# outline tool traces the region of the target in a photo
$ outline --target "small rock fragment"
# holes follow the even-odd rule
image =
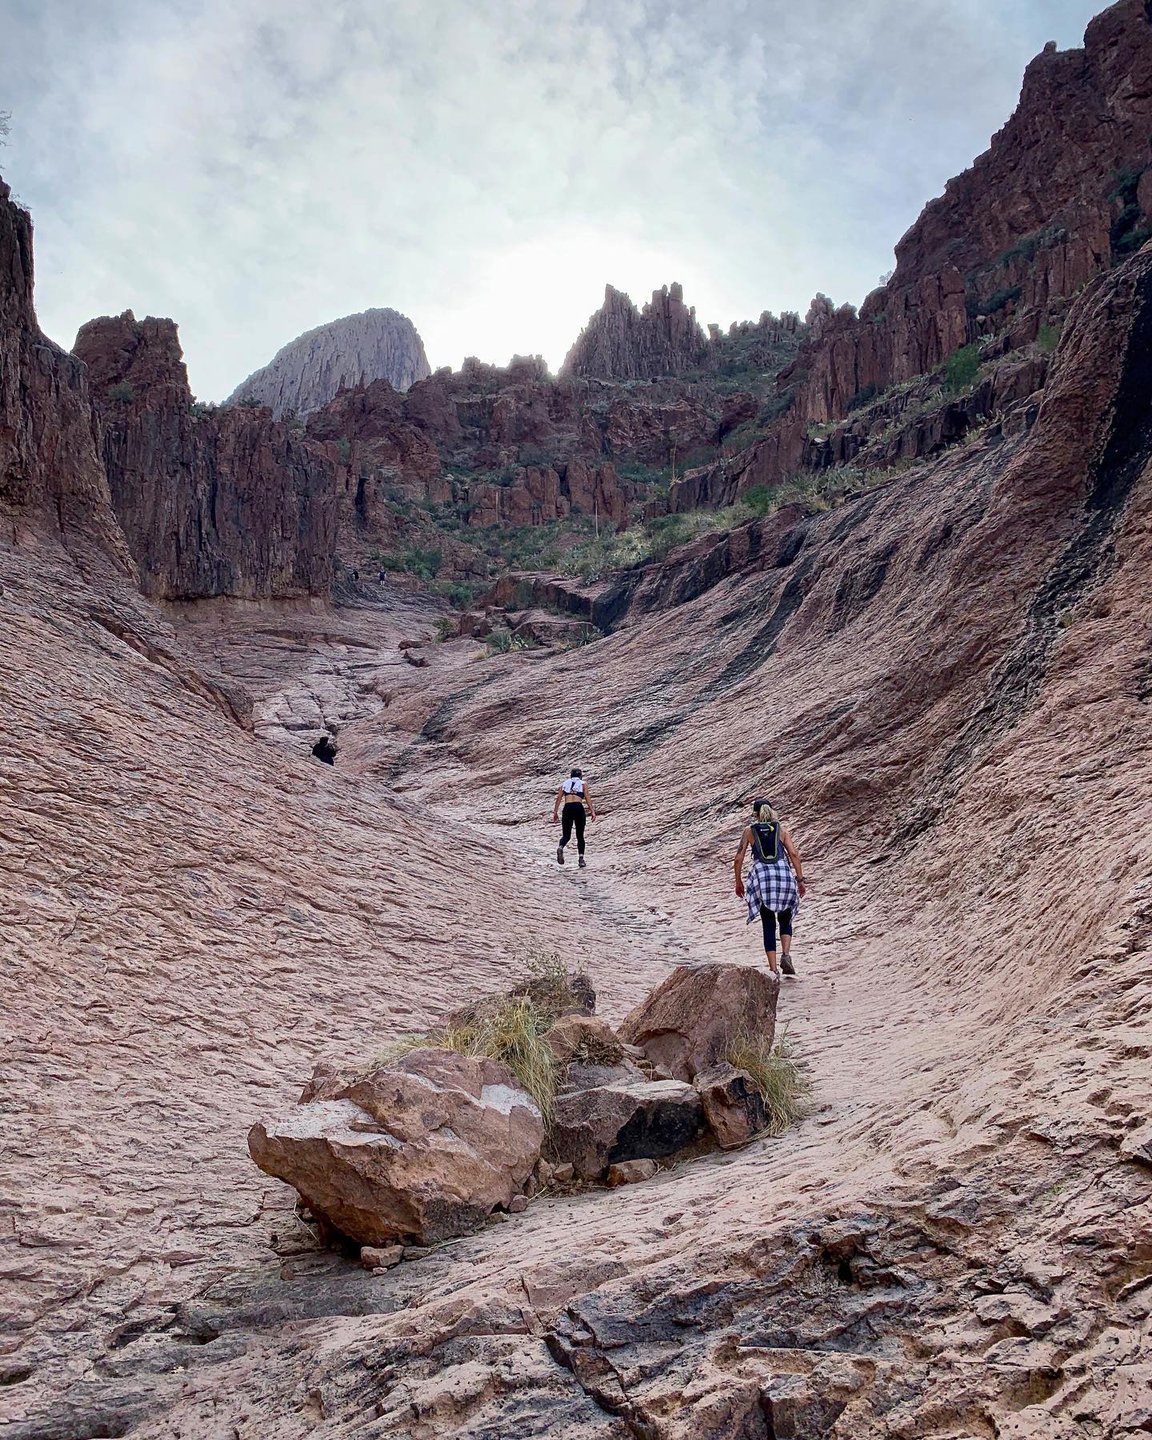
[[[507,1209],[509,1213],[515,1214],[524,1212],[528,1207],[529,1200],[523,1193],[512,1197],[508,1204]]]
[[[571,1182],[574,1177],[574,1166],[570,1163],[563,1163],[554,1167],[552,1178],[556,1183],[565,1184]]]
[[[640,1182],[650,1179],[657,1173],[658,1167],[655,1161],[650,1159],[641,1159],[637,1160],[625,1161],[609,1166],[607,1176],[608,1184],[613,1187]]]
[[[370,1270],[386,1270],[398,1264],[404,1257],[404,1247],[399,1245],[385,1247],[363,1246],[360,1252],[360,1262],[363,1267]]]

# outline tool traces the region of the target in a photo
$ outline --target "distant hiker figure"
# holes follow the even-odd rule
[[[581,769],[573,769],[568,779],[563,782],[556,796],[552,821],[560,820],[563,826],[561,840],[557,848],[556,857],[559,864],[565,864],[564,852],[575,828],[580,868],[585,868],[585,828],[586,818],[596,819],[592,797],[583,779]]]
[[[329,735],[325,734],[312,746],[312,753],[316,758],[329,765],[334,765],[337,752],[337,747]]]
[[[736,896],[747,899],[749,924],[758,919],[762,922],[764,948],[770,972],[778,974],[776,951],[776,928],[779,921],[782,952],[781,967],[785,976],[796,974],[791,958],[793,921],[806,888],[800,856],[778,814],[769,801],[757,798],[753,803],[753,822],[743,832],[734,862]],[[754,857],[746,888],[742,873],[744,858],[750,848]]]

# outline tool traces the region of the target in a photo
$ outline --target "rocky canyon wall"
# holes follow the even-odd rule
[[[137,564],[145,593],[159,599],[186,600],[219,596],[289,598],[328,594],[336,541],[337,509],[336,462],[297,427],[275,420],[265,407],[212,408],[194,405],[174,322],[150,318],[140,321],[128,312],[88,322],[79,332],[73,354],[87,367],[90,391],[100,419],[103,455],[115,510]]]
[[[30,216],[11,200],[9,187],[0,179],[0,508],[10,540],[30,531],[48,534],[64,543],[74,558],[88,565],[110,564],[128,578],[134,569],[112,510],[110,492],[96,441],[85,366],[50,341],[39,329],[34,310],[32,230]]]

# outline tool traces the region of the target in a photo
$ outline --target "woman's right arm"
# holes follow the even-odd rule
[[[564,795],[563,787],[560,787],[556,794],[552,819],[553,823],[559,821],[559,811]]]

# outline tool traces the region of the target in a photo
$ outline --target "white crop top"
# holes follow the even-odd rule
[[[579,778],[573,777],[564,781],[561,787],[564,793],[571,795],[583,796],[584,792],[584,781]]]

